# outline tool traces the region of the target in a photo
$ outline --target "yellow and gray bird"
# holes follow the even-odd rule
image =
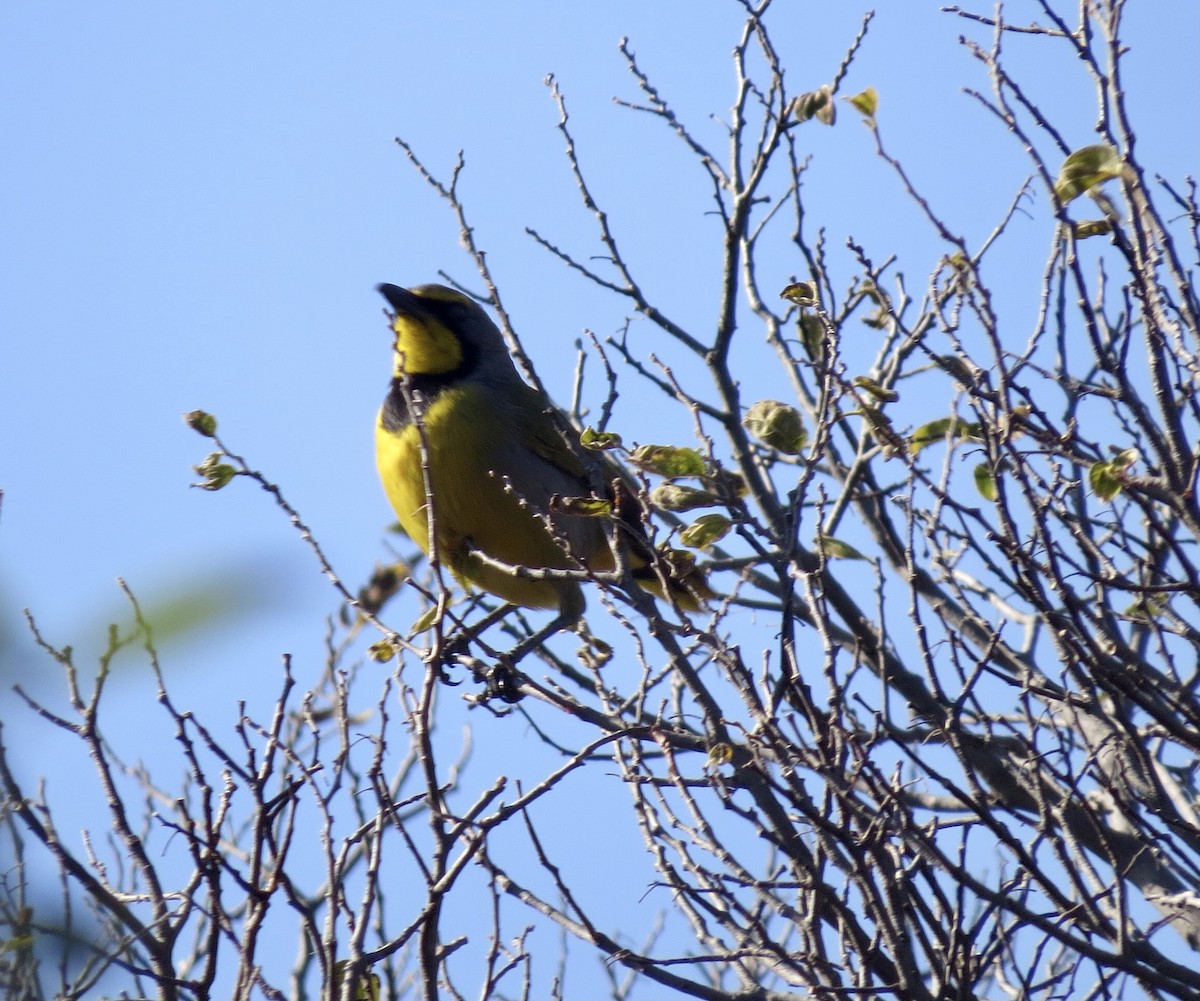
[[[568,514],[550,499],[586,497],[593,493],[585,465],[560,434],[547,396],[521,380],[500,332],[480,305],[460,292],[434,283],[405,289],[387,283],[378,287],[390,306],[395,340],[393,380],[376,422],[376,457],[382,484],[404,530],[428,556],[434,543],[438,559],[462,585],[477,587],[519,606],[557,609],[563,626],[579,618],[585,605],[579,581],[547,576],[523,576],[487,561],[533,569],[609,571],[616,565],[606,534],[606,519]],[[622,538],[639,584],[658,594],[663,590],[651,563],[652,551],[640,527],[640,511],[631,494],[618,501]],[[681,608],[696,609],[711,592],[693,568],[681,582],[672,581],[669,589]]]

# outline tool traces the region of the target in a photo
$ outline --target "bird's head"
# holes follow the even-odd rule
[[[391,284],[382,284],[377,287],[392,310],[392,329],[395,335],[395,376],[467,377],[481,370],[512,369],[511,361],[499,330],[481,306],[466,295],[442,285],[428,284],[405,289]]]

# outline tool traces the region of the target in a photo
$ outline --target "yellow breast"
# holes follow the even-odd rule
[[[543,511],[550,494],[585,493],[585,484],[571,482],[567,474],[522,446],[524,413],[510,412],[481,397],[476,387],[462,386],[440,392],[425,416],[428,467],[438,559],[465,585],[474,585],[511,602],[529,607],[559,607],[565,591],[576,586],[559,581],[524,579],[485,564],[472,552],[478,550],[504,563],[535,568],[569,568],[579,566],[549,532],[540,518],[521,504],[517,496]],[[376,423],[376,459],[384,489],[404,530],[426,553],[430,552],[430,499],[426,493],[420,433],[413,423],[394,433]],[[572,528],[572,545],[580,557],[611,564],[600,527],[595,524]],[[505,490],[503,476],[512,484],[513,492]]]

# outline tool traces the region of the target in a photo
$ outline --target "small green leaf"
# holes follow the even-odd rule
[[[1116,150],[1105,144],[1084,147],[1070,154],[1063,163],[1055,187],[1055,195],[1065,205],[1095,185],[1120,176],[1123,168],[1123,164]]]
[[[894,390],[885,388],[874,380],[864,376],[854,377],[852,384],[857,387],[865,390],[872,395],[875,399],[885,403],[896,402],[899,398],[899,393]]]
[[[711,484],[721,497],[741,498],[748,494],[748,488],[744,477],[736,471],[719,468],[706,474],[705,481]]]
[[[210,471],[206,480],[196,485],[206,490],[215,491],[222,489],[237,475],[237,470],[232,466],[225,464],[220,464]]]
[[[977,382],[975,374],[965,361],[952,354],[934,356],[934,361],[941,369],[949,374],[966,389],[974,387]]]
[[[695,449],[660,445],[644,445],[638,447],[630,456],[630,462],[639,467],[666,477],[699,476],[705,473],[707,466],[702,456]]]
[[[957,418],[952,417],[938,419],[927,423],[917,428],[913,433],[909,443],[910,450],[914,456],[917,455],[927,447],[951,436],[954,432],[958,422]]]
[[[595,661],[599,666],[608,663],[612,659],[614,651],[612,646],[607,642],[595,636],[587,636],[587,643],[588,647],[594,656]]]
[[[816,286],[813,282],[801,281],[787,285],[780,293],[780,297],[802,307],[812,307],[819,304],[819,297]]]
[[[209,454],[201,463],[193,467],[193,471],[202,476],[206,476],[210,471],[216,467],[225,456],[224,452],[215,452]]]
[[[826,331],[824,323],[818,316],[811,314],[803,314],[799,320],[799,329],[802,343],[809,358],[814,361],[824,356]]]
[[[790,107],[791,116],[796,122],[801,123],[816,117],[821,123],[828,125],[833,125],[836,117],[836,107],[832,97],[832,89],[827,83],[817,90],[804,93],[794,99]]]
[[[212,491],[219,490],[226,486],[238,473],[237,468],[219,461],[225,457],[223,453],[217,452],[211,454],[200,464],[192,468],[196,473],[202,477],[201,481],[191,485],[207,490]]]
[[[405,563],[397,562],[382,566],[377,565],[368,582],[361,588],[356,596],[360,606],[366,611],[376,615],[382,608],[400,589],[410,573],[410,569]]]
[[[871,405],[866,401],[859,400],[861,407],[854,412],[862,416],[866,422],[869,432],[882,448],[885,457],[893,457],[903,450],[905,442],[897,433],[890,418],[879,408]]]
[[[870,86],[861,92],[847,99],[864,117],[870,120],[874,120],[878,106],[878,95],[874,87]]]
[[[1089,482],[1094,492],[1099,499],[1106,502],[1112,501],[1121,491],[1125,484],[1125,472],[1141,457],[1137,449],[1126,449],[1116,454],[1113,459],[1094,463],[1089,470]]]
[[[869,298],[879,306],[890,307],[890,302],[888,296],[873,280],[867,279],[862,284],[859,289],[860,294]]]
[[[694,571],[696,564],[696,556],[686,550],[678,549],[664,543],[656,547],[656,551],[662,559],[666,561],[673,574],[681,575]]]
[[[381,986],[379,975],[369,971],[362,975],[354,990],[354,1001],[379,1001]],[[335,962],[333,970],[333,989],[330,996],[340,999],[342,982],[350,965],[349,961],[342,960]]]
[[[614,505],[610,500],[593,497],[563,497],[559,495],[553,495],[550,499],[548,506],[550,511],[579,517],[600,518],[610,517],[613,513]]]
[[[599,451],[618,447],[623,443],[620,435],[613,432],[598,432],[589,426],[584,429],[580,436],[580,444],[587,449]]]
[[[807,437],[799,410],[778,401],[766,400],[752,404],[741,422],[750,434],[768,446],[790,455],[798,454],[804,447]]]
[[[1108,219],[1085,220],[1074,225],[1075,239],[1080,240],[1113,232],[1113,222]]]
[[[1113,500],[1120,492],[1122,488],[1121,480],[1114,474],[1110,462],[1102,461],[1092,465],[1089,470],[1089,482],[1094,492],[1099,499],[1106,502]]]
[[[816,117],[818,121],[827,126],[833,126],[836,121],[836,114],[837,110],[835,101],[832,98],[832,91],[829,85],[825,85],[820,89],[819,93],[823,94],[828,92],[830,98],[816,110]]]
[[[375,661],[379,663],[387,663],[394,659],[396,655],[396,649],[393,643],[386,640],[381,640],[371,645],[368,650],[368,655]]]
[[[861,317],[861,322],[868,327],[872,329],[881,330],[886,328],[890,320],[890,315],[887,310],[882,307],[878,307],[871,312]]]
[[[1114,471],[1118,473],[1123,473],[1127,470],[1140,459],[1140,453],[1138,449],[1134,448],[1130,448],[1118,452],[1111,461]]]
[[[168,644],[201,644],[210,641],[215,632],[236,628],[243,622],[262,621],[261,616],[277,602],[290,600],[275,572],[261,561],[248,557],[244,560],[223,557],[221,565],[207,571],[193,566],[177,582],[159,590],[149,600],[139,601],[140,614],[135,618],[130,616],[127,602],[123,600],[117,608],[99,610],[97,628],[117,622],[122,636],[135,634],[141,622],[146,625],[155,644],[161,647]]]
[[[821,541],[824,547],[824,553],[830,558],[857,560],[864,560],[868,559],[859,550],[845,542],[830,536],[824,536]]]
[[[1168,607],[1168,601],[1161,595],[1147,595],[1139,598],[1124,609],[1124,615],[1132,619],[1143,621],[1152,621],[1162,616]]]
[[[194,430],[206,437],[214,437],[217,430],[217,419],[213,415],[202,410],[194,410],[183,415],[184,422]]]
[[[661,560],[668,579],[677,584],[701,601],[713,595],[705,580],[705,574],[698,569],[695,554],[685,549],[676,548],[664,543],[656,547],[655,553]],[[647,567],[644,571],[649,571],[652,576],[656,576],[651,568]]]
[[[710,746],[707,755],[707,765],[715,767],[729,763],[733,758],[733,749],[730,744],[723,742],[718,742]]]
[[[731,524],[729,518],[720,514],[712,513],[700,516],[694,523],[681,532],[680,540],[683,544],[693,548],[706,549],[714,544],[730,532]]]
[[[974,480],[978,491],[984,499],[994,502],[998,496],[996,477],[988,463],[979,463],[974,470]]]
[[[437,620],[438,616],[438,608],[435,606],[430,608],[418,618],[411,628],[411,635],[416,636],[429,630]]]
[[[650,493],[650,501],[658,509],[672,511],[685,511],[700,507],[712,506],[720,502],[720,498],[710,491],[669,483],[656,486]]]

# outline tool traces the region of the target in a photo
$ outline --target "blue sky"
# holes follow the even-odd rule
[[[612,4],[577,19],[561,4],[527,4],[508,14],[495,4],[441,5],[355,4],[351,10],[276,4],[175,9],[136,3],[101,9],[79,4],[54,16],[32,6],[7,5],[0,15],[4,133],[9,139],[0,294],[4,313],[2,590],[9,608],[32,608],[48,631],[82,647],[120,603],[112,582],[122,575],[144,598],[206,575],[250,574],[258,599],[287,613],[248,638],[263,653],[309,642],[332,596],[286,524],[254,490],[236,489],[215,497],[186,489],[206,444],[180,424],[179,414],[199,406],[218,414],[228,441],[285,488],[349,580],[363,576],[381,555],[381,529],[391,518],[373,470],[371,426],[390,365],[375,282],[418,283],[444,269],[472,282],[451,215],[408,165],[392,138],[400,134],[445,178],[460,148],[469,156],[462,194],[546,384],[569,387],[573,343],[586,328],[612,333],[627,312],[552,261],[522,233],[528,223],[588,253],[593,231],[574,194],[544,77],[554,71],[571,105],[582,154],[592,159],[598,194],[621,198],[626,244],[634,261],[652,270],[655,290],[702,286],[716,259],[680,252],[703,227],[704,182],[657,123],[612,107],[612,95],[636,97],[615,46],[623,34],[709,139],[717,133],[705,118],[728,107],[731,78],[727,57],[740,20],[732,4],[662,5],[648,18],[641,4]],[[861,15],[850,10],[806,32],[805,50],[822,53],[813,86],[830,76]],[[712,297],[688,295],[697,323]],[[865,68],[858,82],[886,82]],[[848,156],[868,157],[861,138]],[[680,18],[698,31],[684,41]]]
[[[185,488],[205,445],[177,420],[195,406],[216,412],[230,441],[285,487],[350,579],[374,563],[388,510],[373,476],[370,427],[388,366],[375,282],[417,283],[443,269],[472,280],[451,216],[412,171],[391,138],[403,135],[442,176],[465,148],[464,197],[531,353],[550,388],[570,386],[571,345],[585,328],[613,332],[626,313],[534,247],[521,230],[528,224],[587,253],[593,231],[573,192],[543,77],[554,71],[570,103],[580,149],[633,257],[661,296],[686,287],[678,312],[703,324],[715,255],[687,251],[706,232],[696,207],[707,195],[703,180],[657,123],[612,107],[611,96],[636,97],[615,45],[623,34],[675,104],[717,146],[717,129],[705,119],[728,108],[732,75],[726,58],[739,22],[735,4],[607,4],[580,17],[563,4],[355,4],[351,9],[272,4],[181,9],[133,3],[116,7],[7,5],[0,13],[2,124],[7,141],[0,278],[3,327],[1,584],[10,608],[32,607],[48,625],[74,629],[122,575],[139,590],[249,561],[303,626],[331,597],[282,521],[249,489],[213,497]],[[887,140],[963,232],[981,239],[1023,175],[1017,150],[958,89],[987,84],[953,39],[965,26],[929,4],[884,5],[847,87],[877,86]],[[1194,5],[1155,6],[1158,24],[1132,24],[1149,37],[1132,83],[1146,163],[1177,174],[1197,162],[1194,68],[1159,56],[1159,46],[1190,37]],[[837,178],[825,227],[883,247],[901,221],[923,267],[935,256],[891,179],[871,162],[869,138],[843,126],[814,135],[814,185]],[[776,33],[791,60],[793,89],[829,78],[862,13],[851,5],[824,6],[820,18],[780,5]],[[1091,117],[1080,117],[1077,141],[1087,142]]]
[[[547,386],[565,400],[581,332],[615,333],[628,312],[540,251],[522,232],[527,224],[583,254],[596,252],[591,219],[578,205],[544,78],[554,72],[568,100],[581,155],[633,261],[681,319],[703,330],[715,301],[716,257],[704,178],[659,123],[613,106],[612,97],[638,98],[616,46],[623,34],[683,118],[716,147],[733,88],[728,56],[742,18],[733,2],[618,2],[604,4],[526,3],[4,4],[0,9],[0,131],[6,144],[0,206],[0,616],[4,677],[53,692],[57,669],[33,650],[18,613],[30,608],[50,640],[94,652],[123,604],[113,579],[123,576],[147,605],[207,581],[238,582],[228,622],[167,648],[167,670],[181,697],[231,713],[234,699],[275,692],[280,654],[294,653],[300,677],[320,669],[323,624],[336,598],[297,536],[264,494],[240,482],[215,496],[187,488],[207,446],[179,417],[197,406],[217,414],[228,443],[284,488],[348,583],[360,582],[385,555],[384,527],[392,520],[373,468],[371,425],[391,367],[376,283],[433,281],[439,268],[475,285],[454,221],[392,141],[402,135],[443,179],[461,148],[468,158],[461,191],[526,346]],[[1028,171],[1017,147],[960,89],[988,83],[954,39],[970,27],[922,1],[884,4],[843,93],[876,86],[888,144],[972,242],[986,235]],[[1183,1],[1130,5],[1130,86],[1143,163],[1177,180],[1200,165],[1197,5]],[[901,252],[919,286],[941,251],[872,156],[870,138],[844,106],[838,129],[814,130],[811,209],[837,245],[852,233],[879,257]],[[858,5],[778,3],[773,26],[796,92],[818,86],[831,77],[863,14]],[[1091,142],[1091,95],[1065,59],[1048,69],[1013,43],[1048,104],[1065,111],[1076,146]],[[641,442],[687,432],[671,414],[629,406],[614,428]],[[780,258],[780,287],[801,262]],[[1032,234],[1035,267],[1044,256],[1045,236]],[[14,719],[14,701],[4,695],[0,718]],[[1009,4],[1009,17],[1019,20],[1032,4]]]

